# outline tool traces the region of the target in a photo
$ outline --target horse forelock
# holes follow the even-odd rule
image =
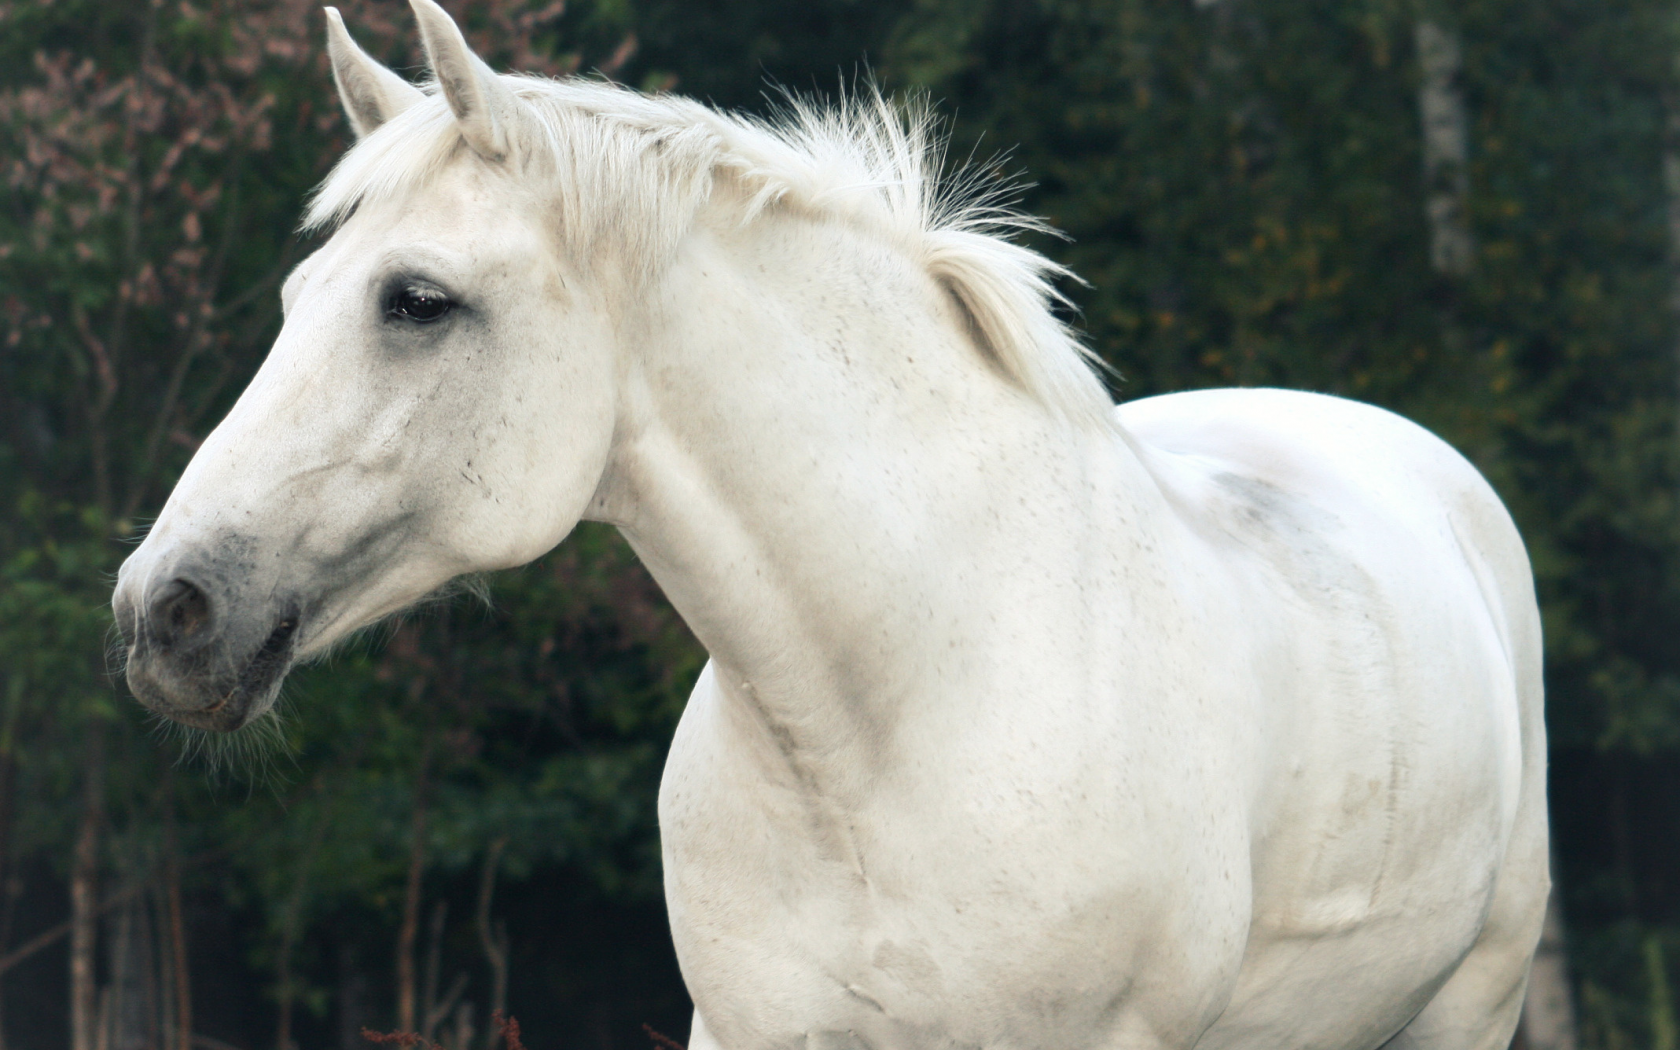
[[[635,278],[651,276],[669,258],[717,178],[737,183],[744,223],[771,205],[824,214],[875,227],[923,262],[928,274],[956,300],[978,346],[1025,392],[1071,422],[1103,429],[1114,428],[1113,405],[1094,368],[1102,365],[1055,313],[1068,304],[1055,282],[1073,276],[1056,262],[1011,240],[1016,233],[1049,231],[1044,223],[1012,208],[1017,185],[990,163],[945,169],[945,138],[924,100],[896,104],[870,88],[827,104],[793,97],[770,119],[728,114],[677,96],[650,96],[598,80],[507,75],[503,78],[524,104],[518,127],[510,129],[510,167],[524,178],[541,179],[558,212],[557,230],[569,255],[586,259],[607,248]],[[431,181],[466,148],[443,97],[427,84],[427,98],[390,119],[349,150],[311,198],[302,226],[307,233],[331,229],[363,204],[399,199]]]

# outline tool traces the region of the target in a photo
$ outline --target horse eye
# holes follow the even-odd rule
[[[421,286],[410,285],[403,288],[392,297],[387,311],[387,315],[418,323],[428,323],[440,319],[456,305],[441,291]]]

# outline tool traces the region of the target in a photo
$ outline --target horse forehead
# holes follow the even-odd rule
[[[375,252],[387,255],[402,253],[405,245],[428,246],[449,255],[465,251],[470,257],[496,253],[497,248],[524,254],[543,247],[542,232],[549,227],[531,194],[468,171],[456,173],[451,166],[428,183],[360,210],[341,231],[359,242],[359,254]]]

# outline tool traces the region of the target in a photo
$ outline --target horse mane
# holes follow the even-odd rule
[[[924,98],[901,104],[886,99],[873,87],[826,104],[790,96],[779,113],[767,119],[727,113],[679,96],[647,95],[599,80],[505,75],[527,112],[511,134],[511,156],[529,172],[549,175],[567,249],[580,259],[610,249],[644,277],[653,273],[670,257],[696,209],[722,177],[743,189],[743,223],[771,206],[797,208],[873,227],[906,249],[956,301],[978,346],[1019,388],[1051,411],[1078,424],[1113,429],[1113,404],[1096,372],[1102,363],[1054,313],[1068,302],[1054,283],[1071,271],[1010,239],[1024,232],[1049,232],[1047,224],[1012,207],[1016,186],[989,164],[945,168],[946,139]],[[427,84],[428,97],[380,126],[350,150],[312,196],[302,227],[308,232],[334,227],[361,204],[403,196],[440,170],[464,147],[445,101]]]

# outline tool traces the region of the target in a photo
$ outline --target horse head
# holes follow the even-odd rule
[[[430,0],[412,0],[434,81],[424,92],[378,64],[355,46],[334,9],[327,8],[330,52],[341,101],[359,140],[334,177],[359,186],[353,200],[316,201],[317,222],[338,225],[328,241],[293,271],[282,289],[283,326],[266,361],[225,420],[204,441],[147,536],[121,569],[113,607],[127,647],[127,677],[134,694],[152,711],[198,728],[233,731],[271,708],[287,670],[357,629],[409,605],[458,575],[522,564],[555,545],[587,511],[604,471],[615,421],[614,331],[602,305],[603,266],[581,261],[558,231],[563,219],[548,196],[531,188],[534,166],[554,167],[553,152],[526,147],[535,134],[517,80],[496,76],[469,48],[450,16]]]

